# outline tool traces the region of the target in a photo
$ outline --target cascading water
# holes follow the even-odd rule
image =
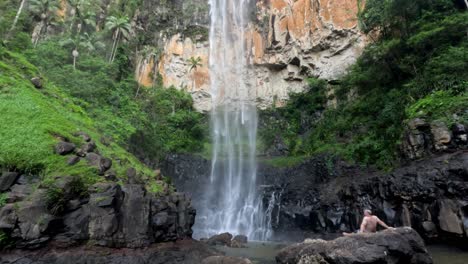
[[[202,186],[206,189],[201,208],[197,208],[197,219],[194,227],[195,237],[206,237],[223,232],[246,235],[252,240],[266,240],[270,232],[264,216],[262,200],[257,191],[256,145],[257,123],[257,114],[255,105],[253,100],[255,93],[249,80],[245,35],[248,24],[247,13],[250,0],[209,0],[211,9],[210,46],[210,64],[211,92],[213,107],[211,119],[212,146],[212,161],[211,174],[208,186]]]

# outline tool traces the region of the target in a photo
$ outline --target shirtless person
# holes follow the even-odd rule
[[[369,210],[368,209],[364,210],[364,217],[361,225],[359,231],[358,229],[357,233],[375,233],[377,229],[377,225],[380,225],[387,229],[391,228],[393,228],[388,226],[376,216],[371,214],[373,213]],[[343,233],[343,235],[348,236],[346,235],[350,235],[353,233]]]

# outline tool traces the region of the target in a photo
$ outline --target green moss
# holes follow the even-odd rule
[[[468,113],[465,111],[468,107],[468,91],[459,95],[454,94],[449,91],[436,91],[417,101],[408,107],[407,112],[408,118],[413,119],[411,118],[422,117],[431,120],[441,120],[445,122],[449,125],[456,121],[464,123],[468,123]],[[454,114],[457,114],[459,120],[454,120]]]
[[[264,159],[258,160],[261,162],[277,168],[284,168],[293,167],[305,161],[308,158],[305,156],[292,156],[288,157],[276,157],[268,159]]]

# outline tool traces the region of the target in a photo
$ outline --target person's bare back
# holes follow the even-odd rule
[[[387,229],[390,227],[388,226],[376,216],[372,214],[370,210],[365,210],[364,213],[364,217],[360,228],[360,232],[365,233],[373,233],[377,231],[377,225],[380,225]]]
[[[381,225],[383,227],[387,229],[392,228],[388,226],[376,216],[371,214],[373,213],[369,210],[364,210],[364,217],[359,230],[358,232],[361,233],[375,233],[377,230],[377,225]],[[351,235],[351,233],[343,233],[343,235],[348,236],[346,235]]]
[[[377,228],[377,225],[380,220],[378,217],[374,216],[365,216],[362,222],[360,231],[363,232],[368,233],[372,233],[376,232]]]

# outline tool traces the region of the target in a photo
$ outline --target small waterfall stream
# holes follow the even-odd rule
[[[224,232],[247,235],[251,240],[267,240],[271,232],[265,217],[262,200],[257,188],[257,163],[256,159],[257,113],[255,103],[252,98],[255,98],[255,91],[248,74],[249,68],[247,56],[245,35],[248,24],[248,9],[250,0],[209,0],[211,9],[210,44],[210,63],[211,93],[213,105],[211,116],[212,157],[210,180],[208,186],[199,186],[205,188],[204,197],[201,208],[198,208],[196,223],[194,227],[194,237],[205,237]]]

